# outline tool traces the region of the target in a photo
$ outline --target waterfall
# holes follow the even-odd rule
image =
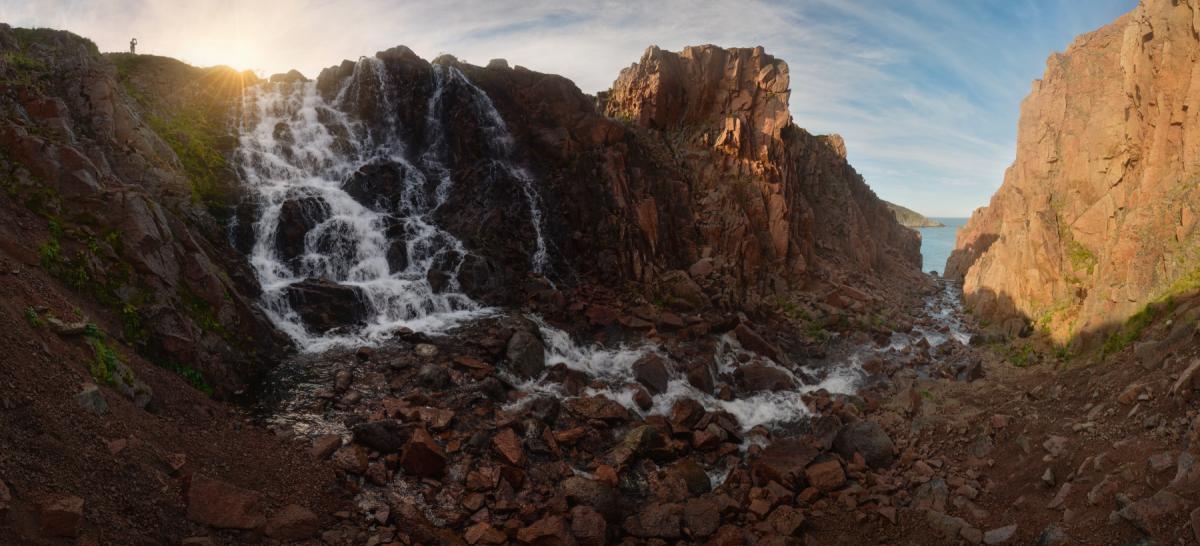
[[[466,77],[461,71],[454,67],[434,66],[439,70],[445,70],[450,77],[470,91],[473,106],[480,121],[481,128],[488,136],[488,142],[491,147],[493,169],[510,177],[519,183],[529,209],[530,218],[535,237],[535,249],[531,257],[531,270],[544,276],[548,273],[549,253],[543,232],[544,224],[540,201],[533,176],[515,160],[515,148],[514,139],[506,124],[489,96]]]
[[[445,163],[444,90],[450,83],[466,85],[485,114],[485,127],[496,141],[497,161],[529,186],[533,179],[511,161],[512,138],[484,94],[457,70],[435,67],[426,123],[428,145],[412,154],[399,135],[394,107],[389,101],[390,80],[379,58],[363,58],[330,102],[324,99],[313,82],[266,83],[246,91],[238,154],[239,169],[260,207],[250,261],[263,288],[262,305],[271,319],[306,351],[383,339],[400,326],[425,331],[438,331],[490,312],[461,291],[457,272],[468,252],[460,240],[436,224],[432,214],[448,199],[454,186],[450,168]],[[324,279],[359,290],[368,312],[364,327],[314,333],[288,300],[289,288],[308,278]],[[399,188],[388,188],[395,202],[362,202],[371,188],[355,188],[357,172],[388,173],[398,178]],[[374,109],[383,127],[372,127],[348,114],[354,107]],[[539,227],[534,263],[545,264],[545,246]],[[304,231],[301,245],[296,234],[280,233],[298,222]],[[430,279],[434,273],[444,274],[443,286],[435,287]],[[532,201],[535,195],[530,187],[526,193]],[[540,227],[540,210],[533,215]]]

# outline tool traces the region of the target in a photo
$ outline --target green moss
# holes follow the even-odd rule
[[[1008,354],[1007,359],[1011,364],[1017,367],[1022,368],[1029,366],[1035,360],[1035,352],[1033,346],[1029,344],[1025,344],[1018,347],[1011,347]]]
[[[226,160],[219,150],[218,145],[219,140],[224,133],[224,129],[212,122],[212,116],[198,109],[187,109],[171,117],[149,116],[147,120],[155,132],[167,142],[179,159],[188,177],[194,202],[212,206],[223,206],[227,197],[226,192],[221,183],[223,173],[228,167]]]
[[[1072,238],[1066,241],[1068,259],[1075,270],[1086,270],[1087,274],[1092,274],[1097,263],[1097,258],[1092,252],[1077,241]]]
[[[158,366],[173,372],[180,376],[194,388],[210,396],[214,393],[213,389],[200,372],[191,367],[168,360],[156,362]]]
[[[24,313],[26,319],[30,326],[36,329],[42,327],[44,323],[36,309],[32,307],[27,307]]]
[[[93,359],[89,364],[89,373],[99,382],[110,385],[114,383],[114,375],[120,368],[120,361],[119,356],[115,349],[107,343],[105,334],[95,324],[88,324],[85,333],[85,337],[93,352]]]

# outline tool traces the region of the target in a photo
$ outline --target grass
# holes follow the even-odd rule
[[[1033,362],[1036,355],[1033,346],[1028,343],[1017,348],[1010,348],[1007,358],[1009,363],[1019,368],[1023,368],[1027,367]]]
[[[215,117],[197,108],[191,108],[170,116],[150,115],[147,120],[153,130],[166,141],[179,159],[188,177],[193,201],[211,207],[224,205],[228,197],[222,183],[224,173],[228,168],[227,161],[219,150],[218,142],[225,129],[212,122]]]
[[[27,307],[24,312],[25,317],[30,326],[36,329],[41,328],[44,324],[44,322],[37,311],[37,310],[32,307]]]
[[[85,337],[93,352],[94,358],[89,364],[89,371],[94,379],[108,385],[114,384],[114,373],[118,371],[120,366],[119,356],[115,349],[107,343],[105,334],[95,324],[88,324],[85,331]]]
[[[1107,337],[1101,349],[1101,357],[1117,353],[1129,346],[1141,337],[1143,331],[1152,324],[1155,318],[1164,313],[1168,313],[1174,309],[1175,305],[1174,298],[1168,295],[1161,300],[1146,305],[1140,311],[1129,317],[1121,327]]]

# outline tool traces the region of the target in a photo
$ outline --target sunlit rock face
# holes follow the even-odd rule
[[[1189,2],[1148,0],[1110,25],[1079,37],[1065,52],[1049,57],[1045,74],[1022,104],[1016,158],[988,207],[978,210],[958,235],[957,249],[947,262],[947,275],[962,278],[968,304],[997,325],[1014,316],[1032,320],[1062,341],[1118,323],[1152,299],[1183,287],[1184,281],[1197,267],[1195,223],[1200,204],[1196,183],[1200,168],[1200,111],[1197,107],[1200,76],[1196,69],[1200,11]]]

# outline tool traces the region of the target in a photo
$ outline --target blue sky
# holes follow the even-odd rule
[[[934,216],[962,216],[987,203],[1013,158],[1019,102],[1043,71],[1047,55],[1065,48],[1075,36],[1107,24],[1136,5],[1136,0],[798,0],[789,2],[601,1],[580,2],[469,0],[421,3],[391,0],[0,0],[0,21],[19,26],[47,26],[67,29],[94,39],[103,50],[125,50],[131,36],[138,36],[141,51],[174,56],[198,65],[225,64],[271,73],[296,68],[312,76],[322,67],[403,43],[428,59],[445,52],[479,65],[498,56],[539,71],[564,74],[589,93],[609,87],[621,68],[637,60],[650,43],[675,51],[686,45],[708,43],[729,46],[761,46],[790,64],[792,89],[791,107],[796,123],[815,133],[839,132],[847,142],[849,158],[881,197]]]

